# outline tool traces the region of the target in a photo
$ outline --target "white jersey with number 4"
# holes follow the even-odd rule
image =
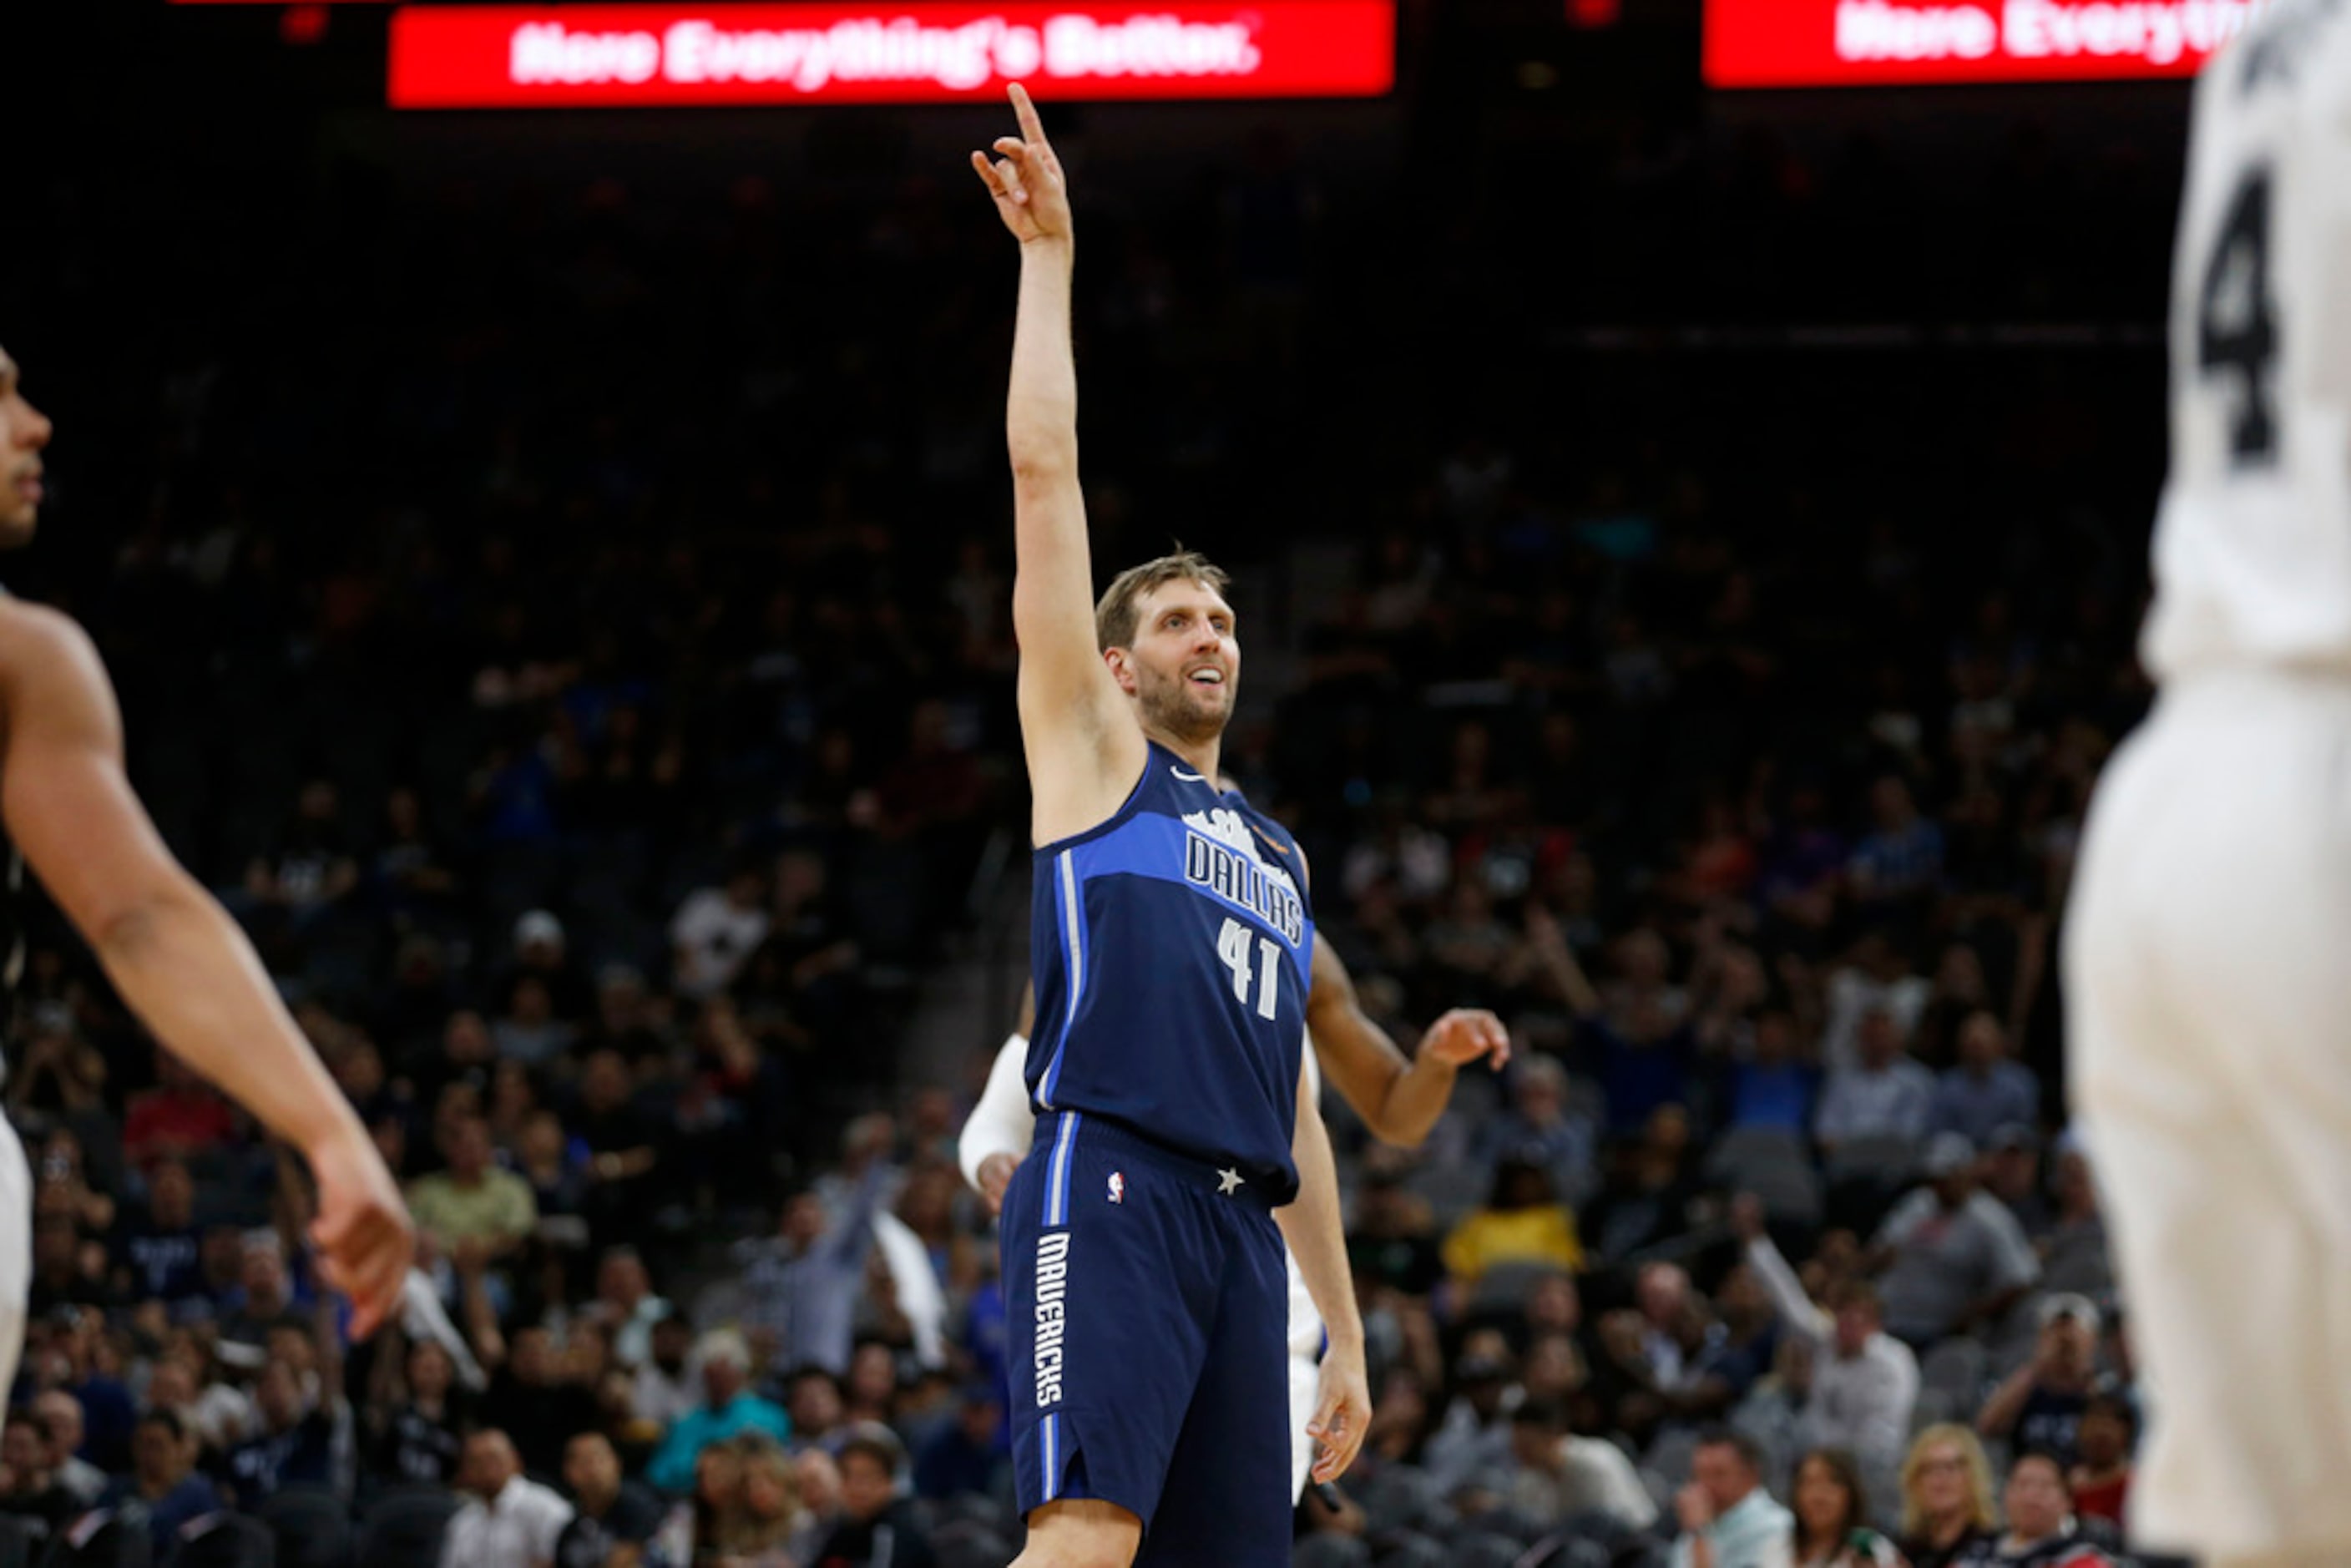
[[[2176,254],[2170,323],[2171,465],[2155,534],[2156,602],[2142,639],[2147,666],[2162,682],[2217,667],[2298,665],[2351,672],[2351,4],[2344,0],[2278,0],[2201,74],[2196,88],[2189,163]]]

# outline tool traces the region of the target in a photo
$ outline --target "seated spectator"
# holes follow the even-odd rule
[[[735,1504],[721,1514],[717,1548],[726,1561],[750,1568],[796,1568],[809,1558],[816,1533],[801,1502],[794,1464],[789,1452],[763,1433],[745,1432],[729,1444],[740,1456],[740,1482]]]
[[[1618,1262],[1685,1231],[1691,1204],[1702,1190],[1689,1157],[1691,1132],[1688,1113],[1677,1103],[1655,1111],[1638,1139],[1613,1149],[1607,1177],[1599,1197],[1583,1211],[1578,1228],[1596,1265]]]
[[[726,989],[768,933],[770,916],[765,904],[766,878],[758,867],[745,864],[730,873],[723,888],[706,886],[691,893],[680,905],[669,927],[675,986],[680,996],[697,1002]]]
[[[192,1069],[159,1047],[155,1056],[156,1086],[131,1097],[122,1134],[123,1155],[131,1165],[142,1167],[162,1157],[193,1161],[221,1151],[236,1136],[236,1117],[227,1102]]]
[[[653,1291],[651,1278],[642,1256],[633,1247],[609,1248],[599,1261],[596,1294],[582,1312],[611,1333],[613,1359],[624,1369],[634,1369],[648,1360],[653,1326],[674,1315],[671,1303]]]
[[[1932,992],[1928,981],[1914,973],[1899,950],[1883,934],[1873,932],[1855,945],[1847,962],[1831,972],[1826,988],[1827,1015],[1822,1047],[1823,1063],[1833,1074],[1855,1063],[1862,1020],[1872,1011],[1884,1011],[1892,1021],[1897,1040],[1914,1039]]]
[[[863,1426],[856,1428],[839,1452],[841,1517],[816,1552],[813,1568],[935,1568],[937,1559],[910,1501],[896,1495],[896,1474],[903,1454],[899,1443],[885,1427]]]
[[[554,1490],[527,1479],[514,1447],[505,1433],[494,1427],[476,1431],[465,1440],[457,1484],[465,1500],[447,1525],[441,1557],[442,1568],[552,1568],[561,1533],[575,1515],[571,1505]]]
[[[2098,1309],[2085,1299],[2070,1293],[2045,1297],[2039,1308],[2040,1329],[2033,1358],[2005,1379],[1986,1400],[1975,1422],[1980,1434],[2009,1442],[2015,1450],[2049,1453],[2068,1469],[2076,1461],[2078,1427],[2095,1387],[2095,1350],[2100,1326]]]
[[[430,1338],[411,1342],[399,1360],[402,1374],[397,1380],[381,1379],[369,1404],[363,1449],[372,1473],[406,1484],[446,1485],[454,1481],[464,1448],[459,1435],[465,1423],[465,1395],[456,1385],[455,1363],[446,1347]],[[396,1359],[388,1347],[378,1352],[378,1366],[388,1373]]]
[[[1882,1006],[1863,1012],[1855,1038],[1855,1061],[1850,1065],[1830,1071],[1813,1129],[1825,1154],[1855,1140],[1886,1138],[1921,1139],[1927,1134],[1936,1080],[1927,1068],[1905,1055],[1893,1014]]]
[[[2076,1432],[2077,1461],[2068,1479],[2079,1519],[2103,1521],[2119,1531],[2125,1522],[2125,1511],[2133,1473],[2131,1457],[2137,1436],[2137,1418],[2128,1400],[2109,1393],[2093,1397],[2082,1415]]]
[[[1745,1245],[1748,1261],[1775,1305],[1781,1322],[1813,1345],[1812,1384],[1796,1425],[1797,1441],[1807,1449],[1850,1451],[1873,1473],[1890,1472],[1902,1456],[1919,1385],[1919,1369],[1911,1349],[1884,1331],[1877,1294],[1864,1281],[1845,1281],[1834,1291],[1828,1311],[1813,1302],[1766,1231],[1761,1205],[1751,1195],[1741,1195],[1732,1204],[1732,1227]]]
[[[998,1491],[1010,1459],[1001,1437],[1005,1414],[1003,1396],[988,1384],[967,1385],[957,1405],[955,1418],[941,1427],[917,1453],[914,1469],[914,1492],[922,1499],[937,1501],[967,1495],[993,1496]]]
[[[240,1241],[239,1290],[221,1319],[218,1339],[224,1343],[266,1352],[271,1332],[293,1319],[298,1302],[294,1284],[288,1273],[283,1239],[275,1229],[261,1228],[244,1233]]]
[[[681,1314],[674,1312],[653,1323],[649,1334],[647,1354],[632,1377],[632,1412],[635,1418],[653,1428],[656,1438],[695,1405],[700,1396],[691,1377],[688,1361],[694,1341],[692,1324]]]
[[[110,1484],[104,1470],[78,1453],[84,1442],[85,1418],[82,1404],[71,1392],[54,1387],[35,1396],[32,1408],[41,1428],[48,1467],[57,1482],[85,1506],[95,1503]]]
[[[590,1153],[579,1209],[600,1239],[623,1241],[644,1235],[653,1201],[661,1133],[634,1103],[635,1085],[625,1060],[617,1051],[599,1050],[582,1062],[576,1102],[566,1121],[573,1138]]]
[[[1976,1548],[1991,1541],[1997,1523],[1990,1464],[1974,1432],[1960,1425],[1940,1424],[1928,1427],[1914,1439],[1902,1471],[1903,1509],[1901,1551],[1912,1568],[1950,1568]]]
[[[1405,1186],[1401,1170],[1380,1163],[1376,1155],[1367,1161],[1354,1196],[1353,1222],[1347,1238],[1352,1277],[1371,1288],[1384,1288],[1409,1297],[1426,1297],[1445,1274],[1440,1248],[1434,1232],[1434,1212],[1427,1201]]]
[[[298,1375],[287,1362],[274,1358],[265,1365],[256,1384],[255,1397],[263,1422],[261,1432],[227,1451],[220,1466],[220,1480],[232,1503],[249,1511],[287,1486],[327,1487],[338,1484],[334,1454],[335,1424],[325,1409],[306,1406]]]
[[[1513,1155],[1499,1162],[1489,1202],[1465,1217],[1445,1241],[1442,1254],[1448,1275],[1463,1288],[1472,1290],[1487,1272],[1500,1264],[1533,1262],[1573,1270],[1580,1270],[1584,1260],[1573,1213],[1557,1198],[1550,1176],[1541,1165]]]
[[[1546,1532],[1582,1514],[1603,1514],[1635,1531],[1646,1530],[1656,1520],[1657,1511],[1625,1454],[1608,1440],[1572,1434],[1565,1407],[1551,1399],[1530,1397],[1511,1414],[1511,1452],[1516,1469],[1503,1484],[1501,1500],[1512,1513]]]
[[[620,1459],[611,1442],[601,1433],[585,1432],[574,1437],[566,1447],[562,1474],[575,1513],[559,1536],[555,1552],[555,1568],[643,1568],[649,1545],[662,1527],[662,1511],[656,1500],[641,1487],[623,1479]]]
[[[535,974],[523,974],[513,979],[504,997],[504,1006],[491,1023],[492,1033],[502,1061],[513,1061],[530,1066],[541,1066],[567,1054],[577,1042],[578,1030],[556,1015],[554,1003],[546,981]]]
[[[1751,1053],[1747,1060],[1732,1061],[1729,1069],[1724,1121],[1730,1127],[1782,1130],[1801,1138],[1808,1134],[1820,1079],[1818,1070],[1799,1058],[1796,1020],[1784,1009],[1766,1009],[1757,1021]]]
[[[1479,1148],[1489,1161],[1511,1155],[1542,1166],[1550,1175],[1555,1190],[1573,1205],[1589,1195],[1597,1179],[1597,1131],[1587,1117],[1568,1110],[1568,1074],[1553,1058],[1529,1053],[1516,1058],[1510,1073],[1510,1109],[1489,1123],[1479,1141]]]
[[[409,1207],[417,1228],[464,1273],[486,1269],[513,1255],[528,1238],[538,1218],[532,1188],[521,1176],[494,1166],[490,1129],[486,1120],[468,1114],[453,1126],[446,1148],[447,1168],[411,1184],[408,1192]]]
[[[34,1521],[53,1534],[83,1511],[86,1504],[61,1483],[51,1462],[46,1437],[38,1418],[26,1409],[11,1410],[0,1433],[0,1471],[5,1471],[5,1486],[0,1488],[0,1513]]]
[[[739,1516],[745,1461],[735,1443],[715,1441],[703,1448],[694,1463],[692,1493],[671,1508],[654,1542],[653,1555],[662,1563],[681,1565],[716,1563],[724,1557],[726,1529]]]
[[[2055,1458],[2045,1454],[2027,1452],[2012,1462],[2003,1497],[2009,1528],[1995,1539],[1978,1542],[1955,1562],[1955,1568],[2107,1568],[2112,1560],[2099,1548],[2080,1536],[2064,1469]]]
[[[506,1433],[528,1471],[550,1478],[559,1473],[567,1443],[577,1433],[598,1425],[599,1412],[594,1391],[567,1365],[549,1328],[533,1322],[517,1330],[481,1402],[482,1420]],[[485,1346],[485,1358],[497,1360],[496,1346]]]
[[[1943,873],[1944,840],[1940,827],[1917,810],[1908,784],[1899,775],[1888,774],[1873,784],[1870,799],[1875,827],[1856,843],[1847,868],[1847,888],[1855,905],[1881,923],[1902,921],[1918,912],[1939,886]]]
[[[2038,1121],[2040,1085],[2031,1071],[2011,1059],[2007,1031],[1996,1016],[1985,1009],[1970,1015],[1961,1028],[1958,1044],[1959,1061],[1938,1078],[1929,1120],[1932,1132],[1963,1134],[1978,1149],[1989,1146],[1998,1130],[2010,1124],[2030,1126]]]
[[[845,1421],[845,1407],[841,1381],[821,1367],[805,1366],[793,1371],[789,1380],[788,1408],[796,1445],[804,1448],[811,1444],[828,1443]]]
[[[100,1498],[99,1506],[128,1511],[134,1505],[144,1514],[156,1568],[166,1568],[176,1557],[180,1527],[225,1505],[211,1480],[193,1471],[195,1443],[176,1416],[167,1411],[152,1411],[140,1418],[133,1436],[131,1472],[113,1483]]]
[[[1984,1189],[2011,1211],[2020,1228],[2041,1255],[2040,1242],[2050,1233],[2054,1221],[2053,1212],[2041,1187],[2041,1138],[2031,1125],[2011,1122],[1995,1129],[1986,1145],[1981,1177]]]
[[[1793,1568],[1897,1568],[1902,1560],[1892,1543],[1869,1527],[1869,1512],[1858,1463],[1851,1453],[1836,1448],[1814,1448],[1799,1462],[1791,1493],[1794,1523],[1790,1554]]]
[[[1511,1448],[1508,1399],[1513,1395],[1511,1357],[1507,1340],[1497,1329],[1479,1329],[1465,1337],[1453,1368],[1454,1396],[1426,1444],[1426,1469],[1441,1494],[1449,1495],[1460,1485],[1499,1475],[1508,1467]]]
[[[1881,1227],[1870,1260],[1884,1271],[1878,1288],[1888,1330],[1915,1347],[1995,1323],[2035,1281],[2038,1263],[2011,1213],[1976,1186],[1974,1151],[1964,1136],[1939,1134],[1928,1146],[1925,1163],[1928,1183],[1896,1206]]]
[[[2070,1139],[2061,1138],[2056,1145],[2052,1185],[2056,1208],[2049,1231],[2037,1240],[2044,1289],[2083,1294],[2093,1300],[2107,1299],[2114,1288],[2115,1281],[2098,1191],[2085,1155]]]
[[[101,1267],[92,1268],[75,1220],[66,1214],[38,1214],[32,1218],[32,1270],[27,1297],[27,1316],[37,1321],[63,1312],[84,1310],[102,1311],[115,1302],[115,1293]]]
[[[790,1421],[781,1408],[748,1391],[750,1356],[741,1335],[722,1329],[705,1335],[694,1352],[705,1394],[705,1403],[675,1422],[648,1467],[647,1480],[658,1490],[681,1494],[694,1476],[703,1448],[747,1430],[762,1431],[780,1442],[791,1437]]]
[[[1761,1484],[1762,1452],[1752,1437],[1722,1427],[1702,1434],[1693,1459],[1692,1479],[1677,1493],[1676,1511],[1681,1531],[1672,1554],[1673,1568],[1789,1568],[1793,1520],[1788,1511],[1771,1499]]]
[[[183,1161],[169,1158],[158,1160],[148,1172],[145,1212],[127,1218],[116,1232],[117,1290],[134,1301],[159,1300],[172,1304],[204,1294],[204,1279],[201,1264],[202,1231],[194,1223],[194,1184]]]

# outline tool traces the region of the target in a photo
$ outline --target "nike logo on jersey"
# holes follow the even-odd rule
[[[1171,772],[1175,778],[1182,781],[1207,783],[1205,777],[1195,773],[1190,773],[1171,765]]]

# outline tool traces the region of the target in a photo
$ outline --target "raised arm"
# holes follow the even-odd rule
[[[1006,432],[1014,479],[1016,540],[1014,626],[1019,646],[1019,702],[1032,792],[1032,833],[1043,843],[1093,826],[1115,810],[1144,768],[1147,744],[1097,645],[1090,546],[1077,460],[1076,381],[1071,330],[1073,225],[1063,172],[1024,89],[1009,89],[1022,134],[997,140],[995,162],[977,151],[971,157],[1006,226],[1021,243],[1021,270]]]
[[[123,999],[162,1042],[303,1153],[320,1187],[312,1236],[323,1251],[327,1280],[353,1297],[356,1333],[370,1333],[396,1299],[413,1255],[409,1222],[400,1196],[362,1124],[294,1024],[248,941],[215,900],[174,861],[131,789],[123,769],[121,726],[111,685],[88,637],[68,618],[37,607],[11,602],[0,615],[0,706],[5,716],[5,762],[0,764],[0,816],[35,873],[94,950]]]
[[[1482,1009],[1454,1009],[1430,1026],[1409,1061],[1386,1031],[1363,1011],[1352,975],[1327,939],[1318,934],[1312,949],[1308,1011],[1308,1036],[1332,1083],[1376,1136],[1399,1146],[1417,1147],[1446,1109],[1460,1067],[1485,1057],[1497,1071],[1510,1060],[1509,1036],[1496,1015]]]

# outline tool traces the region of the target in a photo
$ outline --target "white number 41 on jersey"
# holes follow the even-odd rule
[[[1253,981],[1256,991],[1255,1004],[1258,1014],[1265,1019],[1275,1019],[1278,998],[1278,966],[1281,955],[1278,944],[1270,937],[1257,936],[1257,964],[1252,977],[1251,941],[1255,932],[1234,918],[1226,918],[1217,941],[1219,956],[1231,972],[1234,995],[1245,1007],[1250,1003]]]

